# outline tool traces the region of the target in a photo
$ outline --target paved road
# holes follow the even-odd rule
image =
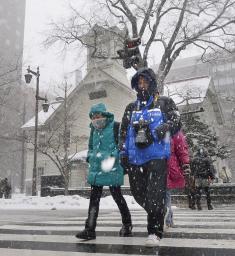
[[[93,255],[102,256],[115,255],[113,256],[132,255],[193,256],[231,256],[235,255],[235,206],[228,206],[210,211],[206,210],[200,211],[192,211],[188,209],[175,209],[175,227],[166,231],[165,238],[161,240],[159,248],[145,248],[144,243],[146,236],[146,214],[140,210],[132,211],[134,230],[134,237],[126,238],[117,237],[121,224],[119,212],[111,210],[101,211],[99,216],[97,228],[97,239],[84,242],[75,238],[74,235],[77,231],[83,229],[86,216],[86,211],[74,211],[69,210],[65,211],[29,211],[25,210],[19,211],[1,211],[0,220],[0,255],[3,256],[62,256],[74,256],[72,255],[87,256]]]

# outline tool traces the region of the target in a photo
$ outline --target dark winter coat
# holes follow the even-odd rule
[[[185,186],[185,180],[183,174],[182,166],[185,164],[190,164],[188,145],[185,137],[182,131],[178,131],[171,139],[171,155],[168,161],[167,166],[167,188],[169,189],[184,188]]]
[[[91,129],[89,141],[88,158],[89,166],[88,183],[92,185],[103,186],[118,186],[123,185],[124,178],[123,174],[123,170],[119,162],[119,153],[117,143],[115,140],[114,131],[118,133],[117,125],[115,125],[114,121],[114,117],[112,113],[107,112],[104,104],[100,103],[92,107],[90,113],[90,117],[94,113],[99,112],[97,113],[102,113],[103,116],[107,117],[107,123],[104,129],[95,129],[92,124],[90,125]],[[115,161],[114,165],[111,171],[105,172],[101,167],[102,161],[109,157],[114,157]],[[117,133],[115,137],[118,137]]]
[[[215,177],[215,170],[213,164],[211,160],[208,156],[204,155],[200,155],[199,152],[193,159],[191,163],[191,167],[192,175],[196,178],[200,178],[207,179],[209,178],[214,179]]]

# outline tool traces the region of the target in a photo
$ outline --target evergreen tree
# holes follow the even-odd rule
[[[213,158],[213,159],[217,158],[224,159],[228,158],[230,154],[230,151],[227,145],[221,144],[218,139],[215,132],[213,132],[207,124],[201,121],[199,116],[195,114],[187,114],[183,116],[182,117],[183,128],[185,135],[186,135],[189,146],[192,151],[192,153],[194,153],[201,147],[205,148],[208,152],[209,156]]]

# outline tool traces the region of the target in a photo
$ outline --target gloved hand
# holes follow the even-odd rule
[[[120,163],[122,166],[124,168],[129,166],[129,162],[128,157],[127,155],[120,155]]]
[[[165,139],[164,138],[165,136],[167,131],[169,131],[169,124],[167,123],[162,123],[161,125],[157,127],[155,131],[156,131],[156,134],[159,140]]]
[[[183,171],[183,175],[186,176],[190,176],[191,172],[190,165],[188,164],[183,164],[182,167]]]

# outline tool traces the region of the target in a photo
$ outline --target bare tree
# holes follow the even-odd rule
[[[0,58],[0,89],[4,89],[4,88],[8,87],[17,82],[21,79],[21,64],[22,66],[21,59],[21,55],[17,56],[14,56],[16,57],[12,60],[7,60],[3,58]]]
[[[70,108],[70,104],[68,101],[68,97],[71,87],[67,85],[66,81],[62,86],[58,87],[63,91],[63,97],[57,101],[51,103],[51,107],[53,108],[57,105],[54,104],[61,104],[59,112],[53,120],[51,124],[50,123],[50,128],[46,128],[45,132],[42,131],[45,136],[42,144],[39,139],[38,152],[48,157],[55,165],[61,174],[64,180],[65,188],[65,195],[68,195],[68,191],[70,172],[70,167],[69,154],[70,144],[72,143],[70,135],[70,131],[73,125],[75,118],[74,112],[72,114]],[[33,141],[33,139],[28,136],[28,140]]]
[[[4,68],[0,66],[0,87],[3,87],[11,84],[12,83],[17,81],[16,77],[11,75],[16,72],[18,69],[17,65],[15,66],[4,67]]]
[[[52,23],[50,33],[45,43],[49,45],[53,44],[58,41],[62,42],[65,48],[73,44],[79,43],[94,48],[94,57],[96,57],[97,45],[97,31],[93,29],[96,23],[112,31],[112,25],[114,24],[119,27],[125,27],[126,31],[130,31],[128,36],[135,37],[141,37],[143,44],[143,50],[142,59],[138,68],[143,65],[148,66],[147,62],[150,49],[155,43],[159,48],[159,55],[162,51],[160,64],[157,73],[157,79],[161,91],[163,88],[163,83],[170,70],[173,63],[183,50],[187,49],[190,45],[199,48],[202,52],[202,59],[208,53],[213,54],[224,51],[229,52],[233,51],[235,34],[234,29],[235,18],[234,14],[235,10],[235,1],[233,0],[147,0],[96,0],[102,11],[101,15],[98,16],[96,7],[93,15],[86,16],[82,16],[78,10],[72,6],[73,14],[70,19],[62,23]],[[89,44],[84,41],[85,36],[92,28],[95,40]],[[122,34],[121,40],[125,39]]]
[[[21,81],[21,76],[19,71],[21,70],[20,65],[20,59],[19,57],[15,59],[13,60],[15,61],[9,61],[7,62],[4,58],[0,59],[0,107],[8,105],[9,98],[11,91],[12,87],[14,86]]]
[[[176,105],[184,112],[181,113],[181,117],[183,125],[183,129],[187,138],[188,143],[190,148],[193,153],[196,153],[198,149],[202,146],[208,150],[210,156],[217,160],[218,158],[223,159],[228,159],[231,153],[231,150],[227,144],[222,141],[216,134],[216,130],[212,128],[209,124],[201,120],[201,116],[197,114],[200,112],[204,112],[202,107],[195,109],[195,101],[197,102],[196,105],[197,106],[199,102],[205,101],[202,91],[200,91],[200,88],[194,87],[189,84],[188,87],[183,88],[179,89],[173,88],[173,90],[169,88],[170,86],[166,85],[164,89],[167,95],[172,98],[177,97]]]

